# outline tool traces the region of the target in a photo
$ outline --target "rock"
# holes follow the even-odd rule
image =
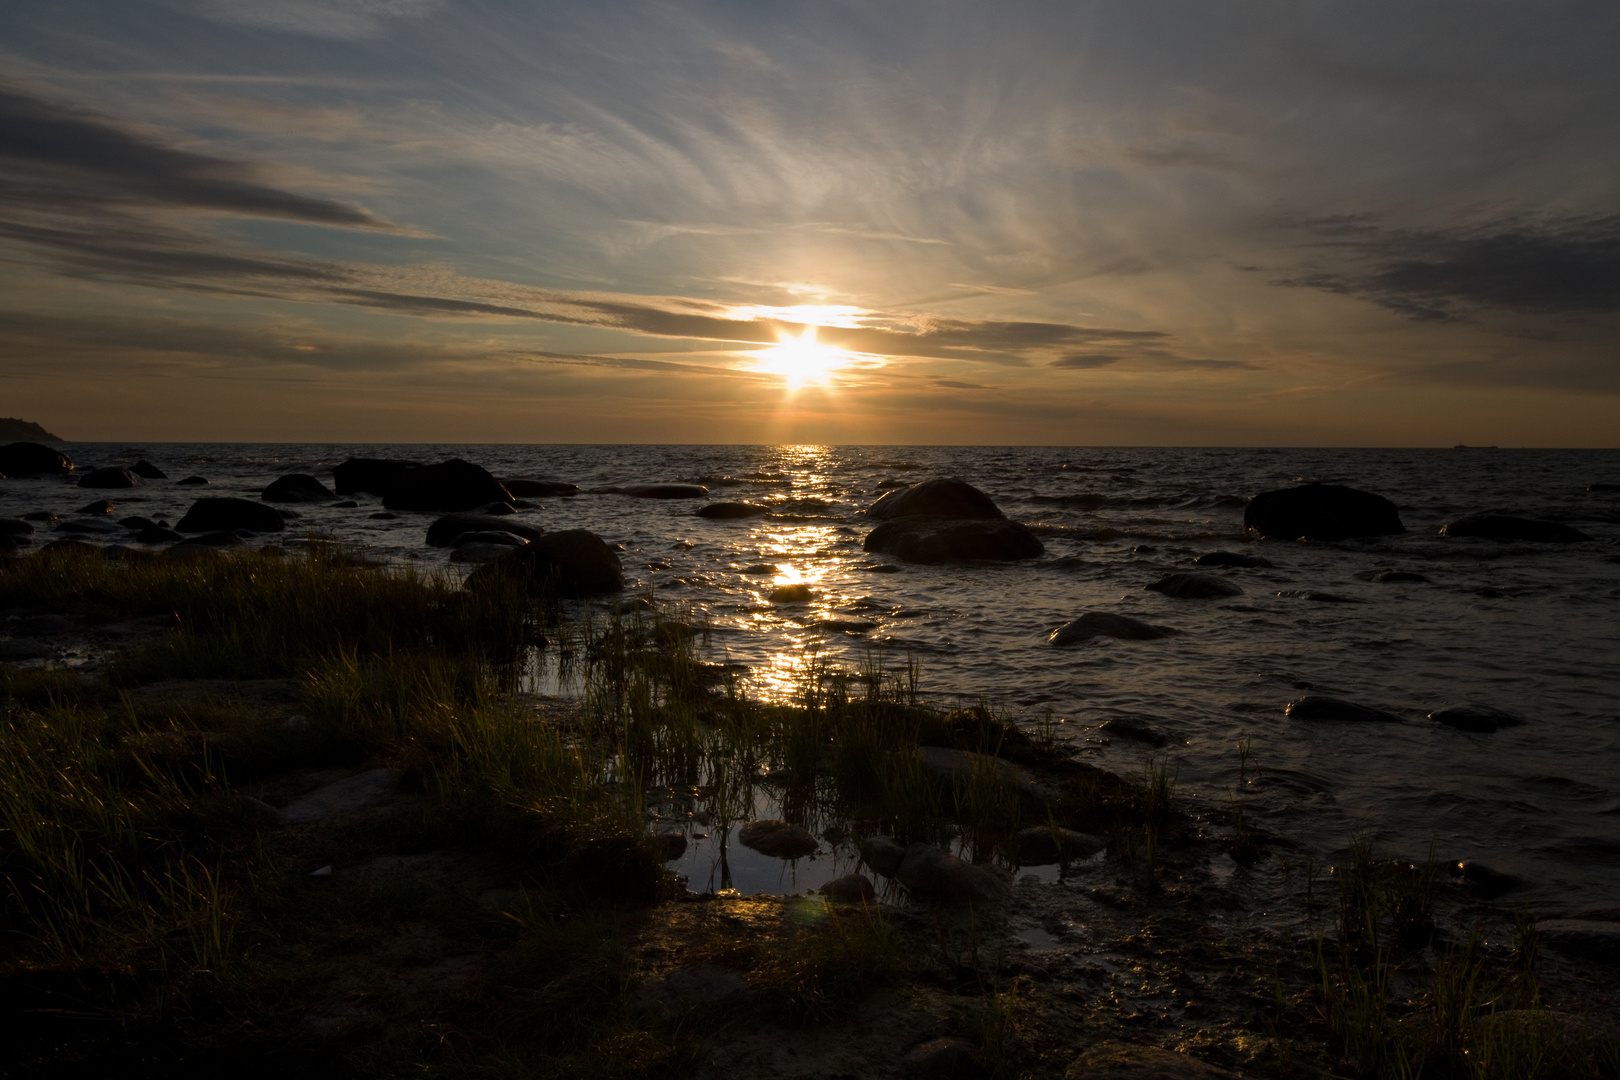
[[[517,478],[501,480],[502,485],[511,495],[522,498],[545,497],[563,497],[576,495],[579,490],[575,484],[560,482]]]
[[[1171,597],[1185,599],[1193,598],[1199,599],[1233,597],[1243,594],[1243,588],[1225,579],[1206,574],[1174,573],[1143,587],[1148,590],[1158,592]]]
[[[544,535],[543,530],[511,520],[507,516],[469,513],[448,514],[436,520],[427,530],[426,542],[429,546],[440,547],[454,546],[457,538],[467,533],[490,531],[502,531],[533,542]]]
[[[226,497],[207,497],[196,500],[174,528],[181,533],[194,533],[243,529],[252,532],[279,532],[285,528],[284,518],[275,508],[251,500]]]
[[[358,508],[358,503],[352,500],[347,500],[338,502],[332,504],[332,508],[347,509],[353,509]]]
[[[902,1066],[906,1075],[921,1080],[968,1080],[986,1075],[979,1061],[975,1044],[965,1039],[953,1037],[942,1037],[927,1041],[913,1048],[902,1058]]]
[[[29,521],[37,521],[49,523],[58,520],[58,515],[47,511],[36,511],[22,515],[22,520]]]
[[[909,846],[895,878],[916,898],[954,906],[966,906],[996,903],[1006,898],[1009,892],[1006,882],[986,868],[970,864],[934,845],[920,843]]]
[[[1237,1074],[1208,1064],[1188,1055],[1155,1047],[1108,1041],[1093,1046],[1070,1064],[1064,1074],[1065,1080],[1238,1080]]]
[[[1516,876],[1502,872],[1481,863],[1470,861],[1460,861],[1449,866],[1450,875],[1469,887],[1483,899],[1494,899],[1523,887],[1524,882]]]
[[[117,532],[117,527],[102,520],[90,519],[69,521],[58,526],[58,532],[86,533],[104,536],[111,536]]]
[[[451,545],[457,549],[471,545],[501,546],[507,548],[523,546],[530,542],[527,538],[504,530],[486,530],[461,533]]]
[[[759,563],[743,567],[739,572],[744,574],[755,575],[760,575],[775,574],[779,571],[779,567],[775,564],[767,563]]]
[[[350,495],[358,493],[366,493],[376,496],[383,496],[390,482],[403,471],[421,466],[419,462],[395,459],[350,458],[332,468],[335,492],[339,495]]]
[[[815,852],[820,846],[816,837],[801,827],[777,820],[756,820],[746,824],[738,831],[738,841],[744,845],[768,856],[792,859],[807,856]]]
[[[399,519],[400,515],[392,512],[383,511],[373,513],[368,515],[368,519],[379,520],[395,520]]]
[[[954,782],[988,774],[995,776],[1024,795],[1041,802],[1047,801],[1051,796],[1024,767],[990,755],[944,747],[925,746],[916,748],[914,755],[926,772],[937,780]]]
[[[1315,590],[1306,590],[1294,589],[1278,591],[1276,595],[1281,598],[1288,598],[1301,599],[1313,602],[1350,604],[1363,603],[1358,599]]]
[[[157,523],[149,518],[142,516],[131,516],[119,520],[117,524],[121,527],[128,530],[137,531],[149,528],[157,527]]]
[[[25,520],[14,518],[0,518],[0,535],[19,536],[32,535],[35,531],[34,526]]]
[[[1004,518],[1003,513],[986,494],[955,477],[929,480],[887,493],[865,511],[866,516],[875,520],[888,521],[906,517],[959,520],[983,520]]]
[[[843,903],[869,903],[876,899],[876,891],[872,881],[863,874],[855,873],[829,881],[820,890],[823,895],[836,902]]]
[[[1286,705],[1285,713],[1290,719],[1315,721],[1375,722],[1398,723],[1402,718],[1388,712],[1326,696],[1309,695]]]
[[[41,554],[47,553],[65,555],[101,555],[103,550],[99,546],[74,539],[57,539],[43,545],[40,550]]]
[[[6,534],[0,533],[0,552],[9,555],[15,553],[19,547],[25,546],[31,541],[12,534]]]
[[[0,473],[10,477],[23,477],[41,475],[58,475],[70,473],[74,467],[70,458],[48,446],[32,442],[14,442],[0,448]]]
[[[140,531],[135,537],[135,542],[146,545],[152,545],[182,541],[184,538],[182,534],[172,530],[154,526]]]
[[[1390,570],[1374,574],[1370,580],[1379,583],[1430,583],[1430,579],[1423,575],[1417,573],[1397,570]]]
[[[389,481],[383,495],[383,504],[386,509],[424,511],[468,511],[492,502],[508,502],[511,496],[488,471],[479,466],[458,458],[433,465],[410,467],[397,471]]]
[[[216,547],[245,547],[245,542],[233,532],[219,530],[190,536],[183,538],[183,544],[189,546]]]
[[[771,590],[767,595],[768,602],[777,603],[789,603],[808,602],[814,599],[816,593],[805,583],[793,583],[780,586]]]
[[[919,517],[906,517],[885,521],[866,536],[863,546],[867,552],[890,555],[911,563],[926,564],[962,563],[977,560],[1010,561],[1039,557],[1045,550],[1044,545],[1027,527],[1004,518],[957,520],[941,520]]]
[[[684,832],[671,830],[652,834],[652,841],[662,861],[668,862],[678,859],[685,853],[688,842]]]
[[[184,478],[176,482],[177,486],[199,486],[206,485],[210,482],[202,476],[193,475]]]
[[[1547,947],[1571,956],[1611,964],[1620,964],[1620,923],[1587,919],[1570,918],[1541,920],[1535,926],[1542,943]]]
[[[1523,718],[1505,711],[1485,706],[1460,705],[1429,712],[1428,718],[1436,722],[1462,730],[1477,733],[1493,733],[1502,728],[1518,726],[1524,723]]]
[[[770,512],[765,506],[743,502],[717,502],[706,504],[694,512],[696,516],[711,519],[737,519],[761,516]]]
[[[115,511],[114,504],[106,500],[98,500],[78,509],[75,513],[83,515],[109,515]]]
[[[335,499],[336,495],[314,476],[294,473],[279,477],[264,488],[260,496],[263,501],[275,503],[326,503]]]
[[[142,458],[131,467],[130,471],[145,479],[167,479],[167,474],[157,466]]]
[[[1331,541],[1405,533],[1395,504],[1380,496],[1340,485],[1315,483],[1292,488],[1270,491],[1255,496],[1245,509],[1244,525],[1268,538]]]
[[[1021,830],[1014,835],[1014,848],[1020,865],[1027,866],[1048,865],[1071,860],[1089,859],[1106,847],[1106,842],[1096,836],[1059,827],[1037,826]]]
[[[1604,482],[1590,484],[1586,489],[1589,492],[1620,492],[1620,483]]]
[[[888,836],[872,836],[861,842],[859,848],[863,859],[874,871],[888,877],[895,876],[905,858],[906,847]]]
[[[1571,543],[1592,540],[1590,536],[1570,526],[1554,521],[1495,514],[1475,514],[1456,519],[1442,526],[1439,534],[1450,537],[1487,539],[1501,541],[1524,541],[1548,543]]]
[[[480,515],[496,517],[502,517],[515,515],[516,509],[512,503],[496,501],[477,508],[475,512]]]
[[[478,569],[468,579],[468,587],[487,587],[499,582],[509,582],[533,594],[552,592],[566,596],[585,596],[617,592],[623,588],[623,571],[619,556],[598,535],[587,530],[577,529],[544,534],[524,547],[510,552]]]
[[[381,768],[368,771],[324,786],[293,801],[279,811],[281,820],[290,824],[307,824],[349,817],[386,807],[396,800],[404,774],[396,769]]]
[[[1256,555],[1235,553],[1222,550],[1196,556],[1193,560],[1195,564],[1203,566],[1230,566],[1250,568],[1274,568],[1274,562]]]
[[[626,485],[618,489],[618,493],[638,498],[659,499],[681,499],[704,498],[710,493],[706,487],[700,485],[663,483],[661,484],[638,484]]]
[[[1158,748],[1167,745],[1169,741],[1164,735],[1145,724],[1126,718],[1110,718],[1099,725],[1099,732],[1110,737],[1145,743]]]
[[[486,563],[500,558],[512,551],[512,545],[475,542],[467,542],[456,547],[450,555],[450,561],[456,563]]]
[[[40,642],[23,638],[13,638],[6,640],[0,640],[0,661],[14,662],[46,658],[54,654],[54,649]]]
[[[127,468],[116,466],[93,469],[78,481],[78,487],[98,489],[126,489],[144,485],[144,481]]]
[[[1140,641],[1161,639],[1179,633],[1177,629],[1154,625],[1117,614],[1102,612],[1088,612],[1048,634],[1050,643],[1055,646],[1065,646],[1091,640],[1095,637],[1104,636],[1124,640]]]
[[[745,978],[734,972],[718,967],[703,965],[682,968],[672,972],[656,983],[646,984],[641,994],[644,1000],[657,1001],[668,1007],[687,1009],[716,1003],[749,995],[749,986]]]

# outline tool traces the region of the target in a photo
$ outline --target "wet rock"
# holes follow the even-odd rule
[[[135,536],[135,542],[145,545],[152,545],[182,541],[185,536],[173,530],[154,526],[140,531]]]
[[[509,493],[519,498],[550,497],[564,497],[576,495],[579,491],[577,485],[563,482],[518,478],[504,479],[500,481]]]
[[[541,529],[511,520],[505,515],[458,513],[446,515],[436,520],[427,530],[426,542],[429,546],[442,547],[454,546],[458,538],[467,533],[491,531],[502,531],[530,541],[538,539],[545,534]]]
[[[1375,722],[1398,723],[1401,718],[1389,712],[1327,696],[1309,695],[1287,704],[1284,712],[1290,719],[1313,721]]]
[[[1591,540],[1588,535],[1570,526],[1554,521],[1495,514],[1477,514],[1463,517],[1447,523],[1441,527],[1440,534],[1448,537],[1488,539],[1502,541],[1524,541],[1548,543],[1571,543]]]
[[[0,533],[0,552],[7,555],[14,554],[19,548],[31,543],[28,539],[17,535]]]
[[[1569,956],[1611,964],[1620,964],[1620,922],[1570,918],[1542,920],[1535,925],[1543,945]]]
[[[399,519],[400,515],[392,512],[383,511],[373,513],[368,515],[368,519],[377,520],[395,520]]]
[[[274,503],[328,503],[337,496],[314,476],[294,473],[281,476],[262,489],[261,500]]]
[[[246,499],[223,497],[206,497],[195,501],[185,515],[175,526],[177,532],[194,533],[243,529],[252,532],[279,532],[285,528],[285,519],[274,507]]]
[[[1603,482],[1599,482],[1590,485],[1585,489],[1589,492],[1620,492],[1620,483]]]
[[[1148,590],[1158,592],[1167,596],[1184,599],[1199,599],[1233,597],[1244,594],[1242,588],[1226,579],[1205,574],[1175,573],[1166,576],[1143,587]]]
[[[334,489],[339,496],[366,493],[381,497],[385,492],[389,482],[405,470],[421,466],[419,462],[396,459],[350,458],[333,467]]]
[[[91,519],[71,521],[58,525],[58,531],[72,533],[91,534],[103,536],[111,536],[117,533],[117,527],[104,521]]]
[[[780,586],[771,590],[767,595],[768,602],[777,603],[793,603],[808,602],[814,599],[816,594],[806,583],[793,583]]]
[[[1406,532],[1394,503],[1380,496],[1335,484],[1309,484],[1297,487],[1265,492],[1254,497],[1245,509],[1244,524],[1267,538],[1330,541],[1398,534]]]
[[[695,511],[696,516],[711,519],[737,519],[761,516],[770,512],[765,506],[743,502],[717,502],[706,504]]]
[[[1042,803],[1050,798],[1050,793],[1035,781],[1032,775],[1021,766],[990,755],[946,747],[922,746],[914,750],[914,756],[928,774],[937,780],[951,782],[964,781],[976,776],[990,775],[998,778],[1024,795]]]
[[[801,827],[777,820],[757,820],[745,824],[738,832],[739,843],[768,856],[793,859],[810,855],[819,848],[819,842],[815,836]]]
[[[245,541],[233,532],[221,530],[211,532],[188,536],[183,538],[183,544],[192,546],[211,547],[245,547]]]
[[[492,502],[509,502],[511,496],[489,472],[478,465],[456,458],[438,464],[405,468],[397,471],[388,481],[383,496],[383,507],[393,510],[455,512],[473,510]]]
[[[47,511],[36,511],[22,515],[22,520],[33,522],[35,521],[48,523],[53,522],[58,520],[58,515]]]
[[[1024,866],[1041,866],[1067,861],[1089,859],[1107,846],[1105,841],[1093,835],[1058,827],[1036,826],[1021,830],[1014,835],[1014,849],[1019,863]]]
[[[0,518],[0,535],[17,536],[26,536],[35,533],[35,527],[25,520],[14,518]]]
[[[1413,572],[1393,570],[1379,572],[1373,575],[1370,580],[1379,583],[1430,583],[1430,579],[1423,575]]]
[[[526,538],[504,530],[487,530],[463,533],[457,537],[452,546],[458,549],[471,545],[499,546],[508,548],[525,546],[530,541]]]
[[[131,467],[130,471],[145,479],[167,479],[167,474],[157,466],[142,458]]]
[[[210,482],[205,478],[197,475],[193,475],[184,478],[176,482],[177,486],[201,486],[206,485]]]
[[[835,879],[825,884],[820,890],[823,895],[838,903],[870,903],[876,899],[876,890],[871,880],[862,874],[856,873]]]
[[[341,509],[353,509],[358,508],[358,502],[351,500],[337,502],[332,504],[332,508]]]
[[[502,517],[515,515],[516,509],[512,503],[496,501],[475,509],[475,513],[485,516]]]
[[[1313,602],[1325,603],[1356,604],[1364,602],[1358,599],[1316,590],[1303,590],[1295,589],[1278,591],[1276,595],[1281,598],[1301,599]]]
[[[953,1037],[940,1037],[918,1045],[908,1052],[902,1060],[902,1067],[906,1076],[924,1080],[974,1080],[986,1074],[979,1060],[975,1044],[965,1039]]]
[[[142,516],[131,516],[119,520],[117,524],[124,529],[135,531],[154,527],[158,524],[149,518]]]
[[[1108,1041],[1093,1046],[1070,1064],[1064,1074],[1065,1080],[1239,1080],[1236,1074],[1208,1064],[1188,1055],[1155,1047]]]
[[[1012,561],[1039,557],[1045,550],[1044,545],[1027,527],[1005,518],[956,520],[942,520],[924,517],[903,517],[885,521],[866,536],[862,546],[867,552],[889,555],[917,564],[944,564],[977,561]]]
[[[1121,615],[1104,612],[1088,612],[1048,634],[1050,643],[1055,646],[1065,646],[1091,640],[1095,637],[1102,636],[1134,641],[1157,640],[1180,633],[1177,629],[1154,625]]]
[[[895,877],[912,896],[928,901],[954,906],[973,906],[997,903],[1006,898],[1010,891],[1007,883],[989,869],[971,864],[934,845],[919,843],[909,846]]]
[[[867,517],[884,522],[906,517],[959,520],[979,519],[984,520],[1004,518],[1003,513],[986,494],[956,477],[924,481],[886,494],[865,511]]]
[[[688,843],[684,832],[671,830],[653,834],[652,840],[661,860],[666,862],[678,859],[685,853]]]
[[[1256,555],[1221,550],[1196,556],[1192,561],[1197,565],[1209,567],[1224,566],[1254,568],[1274,568],[1274,562]]]
[[[1471,861],[1460,861],[1449,866],[1450,877],[1458,880],[1483,899],[1491,900],[1523,887],[1524,882],[1516,876],[1496,870],[1487,865]]]
[[[58,475],[70,473],[74,466],[69,456],[42,444],[31,442],[13,442],[0,448],[0,474],[10,477],[24,477],[40,475]]]
[[[622,564],[616,552],[596,534],[587,530],[575,529],[544,534],[524,547],[511,551],[479,568],[468,579],[468,587],[493,587],[502,583],[523,589],[532,595],[551,594],[576,597],[605,594],[620,591],[624,585]]]
[[[906,847],[888,836],[872,836],[860,842],[859,849],[864,860],[874,871],[887,877],[892,877],[898,872],[906,853]]]
[[[106,500],[100,500],[87,504],[74,512],[83,515],[94,515],[99,516],[112,514],[115,509],[114,504]]]
[[[14,638],[0,641],[0,661],[15,662],[46,658],[54,654],[54,649],[44,643],[26,638]]]
[[[1518,726],[1524,723],[1523,718],[1509,712],[1490,707],[1473,705],[1458,705],[1436,710],[1428,714],[1429,719],[1441,724],[1474,733],[1493,733],[1502,728]]]
[[[500,558],[513,551],[513,545],[504,543],[474,542],[470,540],[466,542],[459,542],[450,556],[450,561],[457,563],[486,563]],[[520,538],[514,538],[525,544]]]
[[[702,485],[684,484],[660,483],[658,484],[631,484],[619,488],[619,493],[637,498],[660,499],[683,499],[706,498],[710,492]]]
[[[297,799],[280,809],[279,814],[282,821],[289,824],[309,824],[351,817],[385,808],[397,800],[404,774],[399,770],[383,768],[368,771],[324,786]]]
[[[759,563],[743,567],[739,572],[745,574],[755,575],[774,574],[778,572],[779,568],[776,564],[766,563]]]
[[[122,489],[143,486],[144,481],[128,469],[120,466],[111,466],[93,470],[82,477],[78,482],[79,487],[98,489]]]
[[[1144,743],[1159,748],[1168,744],[1168,738],[1148,725],[1126,718],[1113,718],[1100,723],[1098,731],[1108,737]]]

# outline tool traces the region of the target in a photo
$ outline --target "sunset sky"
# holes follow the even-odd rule
[[[861,2],[482,3],[465,0],[10,0],[0,13],[0,414],[35,420],[68,439],[533,442],[716,442],[1620,446],[1620,5],[1612,3]]]

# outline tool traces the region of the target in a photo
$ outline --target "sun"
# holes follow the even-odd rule
[[[790,389],[796,389],[808,382],[827,384],[831,373],[849,365],[851,358],[849,353],[835,347],[818,344],[816,340],[817,326],[809,325],[798,338],[788,337],[780,345],[757,354],[758,363],[755,370],[782,376]]]

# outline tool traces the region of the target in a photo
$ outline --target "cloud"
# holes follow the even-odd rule
[[[1092,369],[1110,365],[1118,362],[1122,357],[1116,354],[1071,353],[1064,356],[1052,362],[1049,366],[1056,368],[1075,369]]]
[[[216,21],[332,39],[345,40],[372,38],[382,35],[387,18],[421,18],[442,7],[440,0],[198,0],[193,6],[197,13]]]

